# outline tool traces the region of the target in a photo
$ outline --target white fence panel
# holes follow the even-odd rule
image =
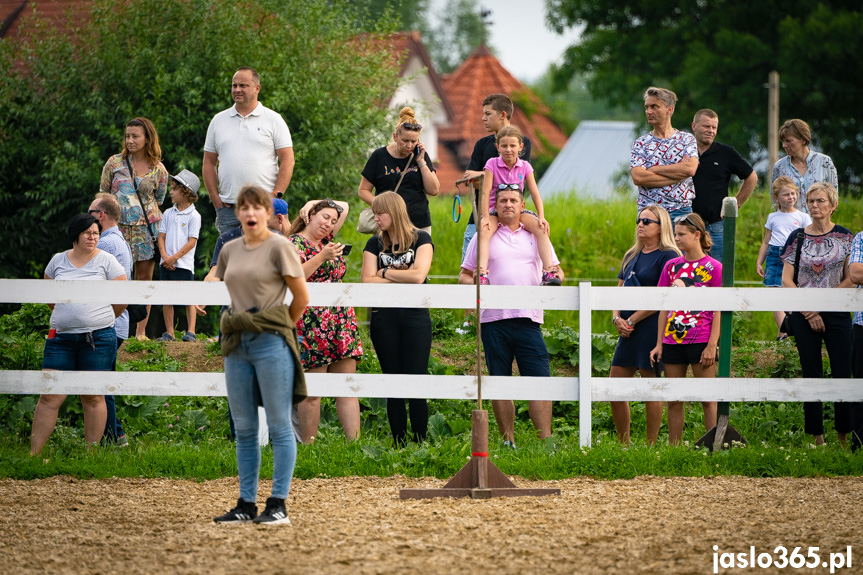
[[[649,378],[591,378],[591,346],[581,346],[579,378],[483,377],[484,399],[527,399],[580,402],[580,444],[589,446],[591,430],[591,405],[593,401],[863,401],[863,379],[787,379],[719,378],[708,380]],[[592,310],[631,309],[709,309],[723,311],[819,310],[823,311],[863,311],[863,289],[803,289],[713,288],[707,291],[698,289],[593,287],[586,282],[574,287],[483,286],[480,305],[487,309],[579,310],[581,342],[590,340]],[[224,373],[90,372],[0,371],[0,393],[102,394],[172,396],[225,396]],[[187,305],[224,305],[230,303],[225,284],[218,282],[116,282],[21,280],[0,280],[0,303],[91,303],[116,302]],[[307,381],[311,395],[328,396],[431,398],[476,400],[476,378],[472,376],[451,376],[368,374],[308,374]],[[422,285],[336,284],[308,283],[311,306],[475,308],[475,286],[427,284]]]

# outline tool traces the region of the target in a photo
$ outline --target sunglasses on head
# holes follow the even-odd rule
[[[412,131],[419,131],[423,128],[422,127],[419,123],[413,123],[405,122],[401,124],[401,127],[407,130]]]
[[[519,184],[513,183],[503,183],[498,185],[498,189],[501,190],[505,190],[509,189],[519,191],[521,191],[521,188]]]
[[[636,222],[637,226],[640,223],[646,226],[651,224],[651,223],[659,225],[660,223],[659,221],[644,217],[638,217],[640,218],[636,218]]]
[[[690,216],[694,214],[688,213],[678,217],[674,220],[675,225],[676,224],[685,222],[694,227],[698,227],[693,222],[689,220]]]
[[[331,199],[328,198],[324,201],[326,201],[327,206],[335,209],[339,215],[343,213],[343,208]]]

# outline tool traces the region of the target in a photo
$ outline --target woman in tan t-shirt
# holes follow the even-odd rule
[[[215,277],[226,282],[231,299],[230,315],[249,313],[249,321],[264,318],[272,326],[289,288],[293,296],[288,311],[286,330],[241,331],[238,346],[226,353],[225,368],[228,399],[236,429],[237,457],[240,492],[236,507],[214,520],[218,523],[254,523],[272,524],[289,523],[285,505],[296,460],[296,443],[291,422],[295,361],[285,338],[288,329],[292,329],[302,316],[308,302],[304,273],[295,249],[287,239],[270,231],[266,224],[272,212],[272,202],[268,193],[256,186],[247,186],[240,191],[235,208],[243,229],[243,236],[225,244],[220,254]],[[258,440],[258,404],[264,406],[273,450],[273,485],[263,513],[257,515],[256,501],[260,463],[260,446]]]

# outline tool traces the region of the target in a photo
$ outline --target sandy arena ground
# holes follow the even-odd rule
[[[560,487],[561,497],[402,501],[397,497],[401,487],[440,487],[444,483],[435,479],[365,478],[294,480],[288,507],[290,526],[215,525],[211,518],[232,506],[237,496],[236,478],[198,483],[183,480],[147,479],[77,480],[66,476],[34,481],[0,480],[0,573],[188,574],[315,573],[385,574],[394,573],[713,573],[714,544],[723,552],[771,551],[777,547],[818,546],[822,559],[851,545],[853,565],[836,573],[863,573],[863,480],[855,478],[785,479],[640,477],[633,480],[601,481],[582,477],[546,483],[515,479],[519,487]],[[731,573],[829,573],[829,569],[786,569],[720,570]],[[261,503],[270,491],[267,480],[258,495]]]

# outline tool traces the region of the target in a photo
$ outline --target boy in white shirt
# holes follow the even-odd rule
[[[778,210],[770,214],[765,225],[766,230],[756,263],[757,273],[764,278],[764,285],[768,287],[781,287],[781,281],[784,264],[780,259],[780,253],[789,235],[798,229],[809,225],[812,221],[808,214],[797,209],[796,203],[801,191],[789,176],[780,176],[772,184],[773,203]],[[780,329],[785,316],[784,311],[774,311],[774,318]],[[777,340],[787,339],[788,335],[779,331],[777,336]]]
[[[161,257],[160,280],[167,281],[194,281],[194,260],[195,250],[201,227],[201,218],[193,204],[197,201],[200,184],[199,178],[189,171],[184,169],[178,174],[171,177],[170,196],[175,205],[163,213],[158,241],[158,246]],[[158,339],[162,341],[174,341],[174,305],[164,305],[163,310],[166,332]],[[187,329],[182,341],[195,341],[196,310],[194,305],[188,305],[187,310]]]

